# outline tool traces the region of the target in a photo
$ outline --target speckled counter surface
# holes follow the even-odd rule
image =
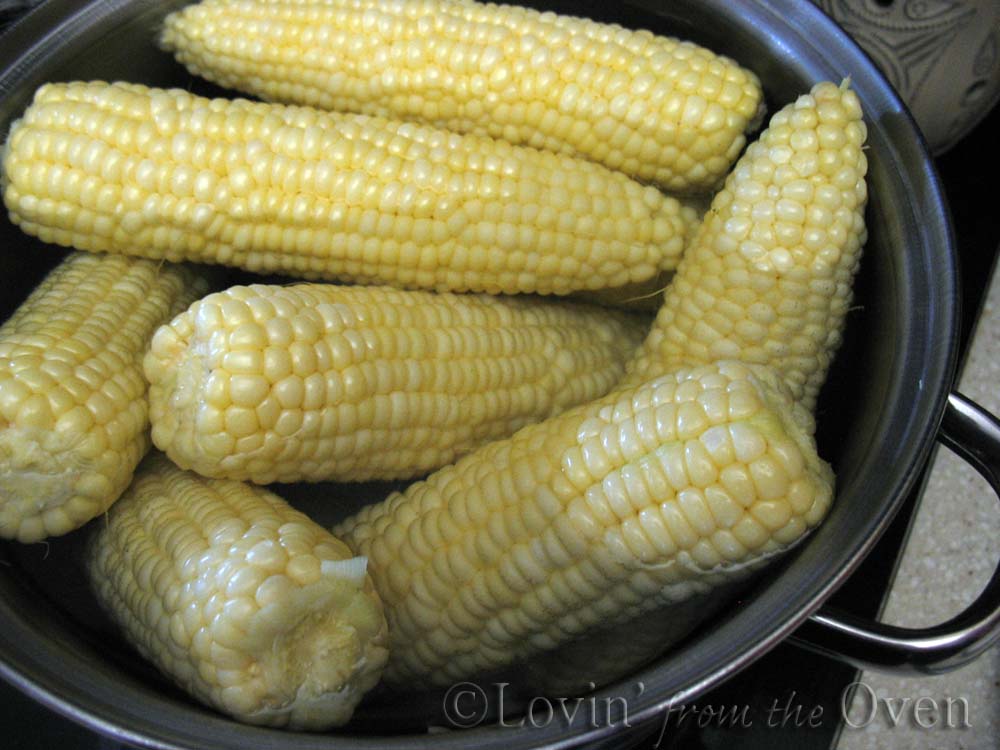
[[[892,624],[915,627],[939,624],[957,613],[983,589],[1000,557],[1000,505],[987,484],[972,468],[943,448],[938,452],[882,618]],[[1000,647],[994,647],[972,664],[949,674],[927,678],[895,677],[865,671],[837,746],[838,750],[995,750],[1000,747]],[[994,414],[1000,415],[1000,274],[994,274],[958,390]]]

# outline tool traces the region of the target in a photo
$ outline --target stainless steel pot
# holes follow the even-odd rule
[[[869,239],[845,342],[819,404],[820,449],[838,471],[839,490],[831,515],[807,542],[760,578],[740,602],[713,619],[664,658],[595,693],[597,701],[624,696],[633,726],[704,692],[791,635],[805,645],[864,665],[923,671],[945,670],[971,659],[1000,637],[1000,573],[965,613],[934,629],[908,630],[857,621],[819,608],[868,552],[905,497],[937,439],[967,458],[1000,492],[1000,423],[952,390],[956,363],[957,271],[948,216],[929,156],[908,113],[870,61],[838,28],[810,4],[795,0],[636,0],[621,8],[589,0],[548,7],[694,39],[735,57],[761,75],[772,111],[821,79],[851,78],[868,116],[870,170]],[[239,725],[191,702],[123,646],[90,600],[77,561],[82,532],[47,544],[0,548],[0,675],[50,707],[97,730],[143,746],[162,748],[459,748],[563,747],[616,734],[621,723],[591,721],[587,711],[537,727],[486,727],[431,735],[411,717],[421,713],[392,702],[371,702],[349,728],[327,735],[292,734]],[[161,17],[180,2],[70,0],[45,4],[0,39],[0,134],[24,108],[36,86],[47,80],[102,78],[211,89],[192,80],[152,43]],[[5,317],[60,255],[0,221],[0,318]],[[385,492],[385,486],[321,487],[288,491],[323,520]]]

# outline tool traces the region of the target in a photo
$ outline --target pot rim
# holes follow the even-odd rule
[[[771,32],[779,52],[778,61],[805,73],[812,81],[830,77],[830,70],[856,71],[855,89],[866,111],[881,112],[892,164],[906,166],[907,207],[917,220],[925,241],[912,253],[890,261],[920,265],[936,277],[920,292],[927,303],[905,322],[909,329],[927,331],[920,352],[904,351],[893,371],[912,372],[914,366],[926,368],[906,414],[893,419],[903,427],[893,467],[892,497],[884,497],[861,533],[827,560],[825,575],[805,575],[806,560],[797,557],[775,579],[800,579],[794,590],[770,584],[735,617],[725,618],[712,634],[715,650],[701,643],[698,669],[677,666],[699,646],[683,646],[669,657],[593,694],[599,699],[629,694],[640,681],[647,689],[629,705],[629,720],[639,723],[689,700],[744,668],[785,639],[841,585],[871,549],[906,497],[931,449],[951,389],[957,361],[958,300],[957,259],[948,211],[928,148],[908,110],[865,53],[814,5],[796,0],[698,0],[706,13],[741,14],[743,22]],[[207,736],[224,739],[228,746],[307,748],[352,747],[394,749],[426,747],[426,736],[322,735],[299,734],[238,724],[205,709],[181,704],[150,689],[142,697],[156,704],[156,714],[123,705],[106,686],[112,671],[89,662],[64,644],[47,641],[32,630],[31,623],[0,599],[0,619],[6,632],[0,647],[0,676],[52,709],[103,734],[134,744],[167,750],[202,747]],[[0,100],[37,74],[41,62],[51,57],[51,47],[71,39],[97,41],[109,23],[120,22],[133,3],[126,0],[103,2],[75,0],[44,4],[7,30],[0,54]],[[561,748],[603,738],[622,728],[613,724],[596,728],[587,724],[588,716],[579,715],[572,721],[522,730],[488,726],[432,736],[435,748],[469,747],[507,749],[515,739],[531,747]],[[776,30],[794,35],[812,50],[809,59],[793,58]],[[683,25],[687,22],[653,0],[633,0],[629,2]],[[733,646],[732,638],[745,633],[754,624],[752,643]],[[679,686],[669,691],[655,689],[658,684]],[[68,685],[67,674],[72,673],[76,683]],[[187,727],[196,719],[198,732]]]

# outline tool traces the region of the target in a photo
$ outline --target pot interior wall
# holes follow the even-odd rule
[[[638,1],[626,7],[591,1],[548,3],[544,7],[694,39],[736,58],[762,77],[771,113],[822,78],[852,77],[869,115],[870,201],[867,218],[870,231],[845,340],[818,406],[820,453],[833,463],[840,479],[836,506],[820,530],[791,556],[759,578],[739,609],[727,609],[669,655],[609,692],[644,679],[646,707],[703,687],[727,668],[772,644],[782,627],[786,632],[849,565],[894,510],[918,460],[926,453],[942,397],[952,375],[955,279],[947,226],[924,154],[899,103],[874,78],[869,64],[842,39],[828,47],[832,32],[814,13],[782,13],[787,4],[728,3],[724,0],[673,0],[669,3]],[[111,705],[128,738],[139,732],[169,744],[199,746],[210,736],[226,746],[253,738],[254,746],[322,746],[323,737],[279,734],[236,726],[191,702],[122,644],[92,601],[78,564],[85,530],[43,545],[0,544],[0,623],[7,623],[8,643],[0,646],[7,676],[28,675],[32,692],[67,713],[100,724]],[[15,65],[0,71],[0,134],[20,113],[43,81],[98,78],[131,80],[218,95],[220,90],[191,78],[154,44],[156,26],[175,2],[75,4],[81,14]],[[0,321],[5,318],[64,253],[25,236],[2,217],[0,229]],[[374,482],[366,485],[285,486],[278,491],[326,523],[401,485]],[[416,731],[415,745],[423,728],[406,719],[430,704],[374,701],[344,733],[353,736]],[[518,733],[476,730],[466,741],[507,746]],[[434,744],[444,747],[463,738],[439,736]],[[779,31],[757,31],[747,21],[771,25]],[[41,8],[55,20],[66,9]],[[541,732],[532,741],[555,738]]]

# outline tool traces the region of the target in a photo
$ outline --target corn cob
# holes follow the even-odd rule
[[[272,493],[237,482],[205,479],[181,470],[154,453],[141,466],[133,483],[89,541],[85,557],[90,582],[101,604],[141,654],[199,700],[244,722],[297,729],[321,729],[346,723],[363,694],[376,684],[386,659],[386,625],[380,602],[365,571],[366,563],[326,531]]]
[[[722,362],[673,373],[525,428],[508,440],[494,442],[376,505],[367,507],[333,529],[355,552],[368,557],[373,581],[385,605],[390,629],[390,656],[384,679],[396,686],[441,685],[519,660],[598,627],[606,627],[744,576],[803,537],[825,514],[832,497],[832,473],[814,452],[811,415],[793,401],[782,382],[766,368]]]
[[[329,278],[456,291],[565,293],[642,281],[677,265],[691,216],[679,202],[600,165],[474,136],[460,136],[426,126],[245,101],[209,100],[178,90],[158,90],[130,84],[79,83],[44,85],[9,137],[4,165],[7,183],[4,198],[13,222],[42,240],[87,250],[143,254],[148,257],[216,263],[307,278]]]
[[[638,318],[569,302],[313,284],[237,287],[203,298],[156,333],[144,364],[149,383],[154,443],[180,466],[208,476],[271,482],[408,478],[436,469],[489,440],[508,436],[521,427],[606,394],[624,373],[624,364],[648,329]]]
[[[857,96],[848,88],[825,81],[773,116],[768,128],[737,164],[684,255],[649,336],[636,360],[630,363],[627,382],[636,383],[682,366],[729,358],[771,366],[785,379],[795,397],[811,410],[841,338],[853,281],[865,240],[866,160],[863,150],[866,130]]]
[[[745,145],[745,131],[754,128],[763,108],[758,78],[734,62],[691,43],[606,24],[518,7],[453,0],[207,0],[170,15],[160,39],[192,73],[268,100],[426,122],[458,132],[487,135],[514,143],[585,157],[671,190],[696,192],[720,181]]]
[[[207,284],[189,269],[130,258],[73,253],[55,268],[0,329],[0,537],[30,542],[72,531],[104,511],[125,490],[139,461],[150,446],[146,385],[141,368],[142,357],[154,330],[208,290]]]

